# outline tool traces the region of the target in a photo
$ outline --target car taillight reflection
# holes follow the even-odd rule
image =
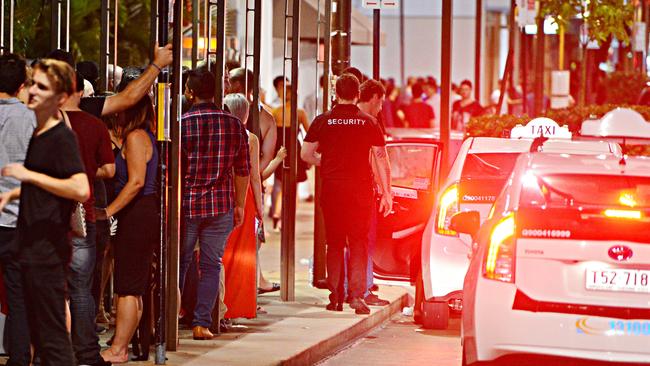
[[[625,210],[609,209],[604,211],[604,215],[607,217],[612,218],[630,219],[634,219],[638,220],[641,219],[642,215],[641,211],[635,210]]]
[[[501,220],[493,229],[490,238],[487,256],[485,261],[484,274],[485,278],[507,282],[514,282],[515,252],[514,238],[515,230],[515,220],[513,215],[509,215]]]
[[[458,184],[453,184],[445,190],[440,199],[438,213],[437,213],[435,229],[436,233],[449,236],[456,236],[458,235],[456,231],[449,229],[451,218],[455,213],[459,212],[459,199]]]

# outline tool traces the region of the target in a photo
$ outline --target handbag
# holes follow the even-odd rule
[[[85,238],[87,234],[85,216],[85,210],[82,203],[76,201],[76,206],[72,213],[70,221],[70,225],[72,233],[77,237]],[[62,116],[64,121],[68,127],[68,128],[72,128],[70,123],[66,112],[62,110],[59,110]]]
[[[85,216],[85,210],[82,203],[76,201],[76,206],[72,213],[70,221],[70,225],[72,233],[77,237],[85,238],[87,234]]]

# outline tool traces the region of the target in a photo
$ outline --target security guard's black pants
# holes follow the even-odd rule
[[[368,237],[373,196],[371,181],[362,182],[351,180],[323,180],[322,205],[325,223],[327,246],[327,283],[331,292],[330,302],[343,303],[345,299],[344,284],[345,271],[344,266],[344,251],[347,245],[349,252],[348,280],[349,286],[349,295],[353,298],[362,298],[366,290],[366,275],[368,256]]]

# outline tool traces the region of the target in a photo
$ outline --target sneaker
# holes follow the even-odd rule
[[[362,315],[370,314],[370,309],[361,298],[353,298],[350,303],[350,307],[354,309],[355,309],[355,314]]]
[[[96,328],[95,330],[98,335],[100,335],[105,334],[108,330],[108,328],[104,326],[97,324],[96,323]]]
[[[364,300],[367,305],[374,306],[384,306],[389,305],[390,302],[386,300],[382,299],[381,299],[376,295],[371,292],[368,296],[366,296]]]
[[[374,291],[378,291],[379,289],[378,285],[374,284],[369,288],[369,291],[374,292]]]
[[[220,326],[220,332],[222,333],[226,333],[230,331],[232,329],[233,325],[231,319],[222,319],[221,318],[219,328]]]
[[[343,304],[341,303],[337,303],[331,302],[326,306],[326,310],[331,311],[339,311],[339,312],[343,310]]]

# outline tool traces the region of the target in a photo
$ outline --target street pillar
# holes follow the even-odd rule
[[[476,12],[475,35],[475,59],[474,82],[475,99],[480,102],[481,100],[481,66],[482,48],[483,14],[483,0],[476,0]]]
[[[442,0],[442,16],[441,39],[441,100],[440,111],[441,115],[440,120],[440,138],[443,145],[441,167],[441,177],[446,176],[449,166],[449,153],[450,131],[451,122],[450,118],[451,114],[451,84],[452,62],[452,37],[453,15],[453,0]]]
[[[352,9],[351,0],[336,0],[333,4],[333,11],[332,26],[333,30],[332,45],[332,67],[333,73],[337,76],[341,74],[343,70],[350,66],[351,44],[351,15]]]
[[[381,24],[380,26],[381,18],[381,13],[380,9],[375,9],[373,12],[373,79],[380,80],[380,64],[381,30]]]
[[[544,86],[544,66],[545,52],[544,21],[543,17],[538,17],[537,21],[536,44],[535,67],[535,77],[534,94],[535,92],[533,117],[540,116],[543,108]]]

